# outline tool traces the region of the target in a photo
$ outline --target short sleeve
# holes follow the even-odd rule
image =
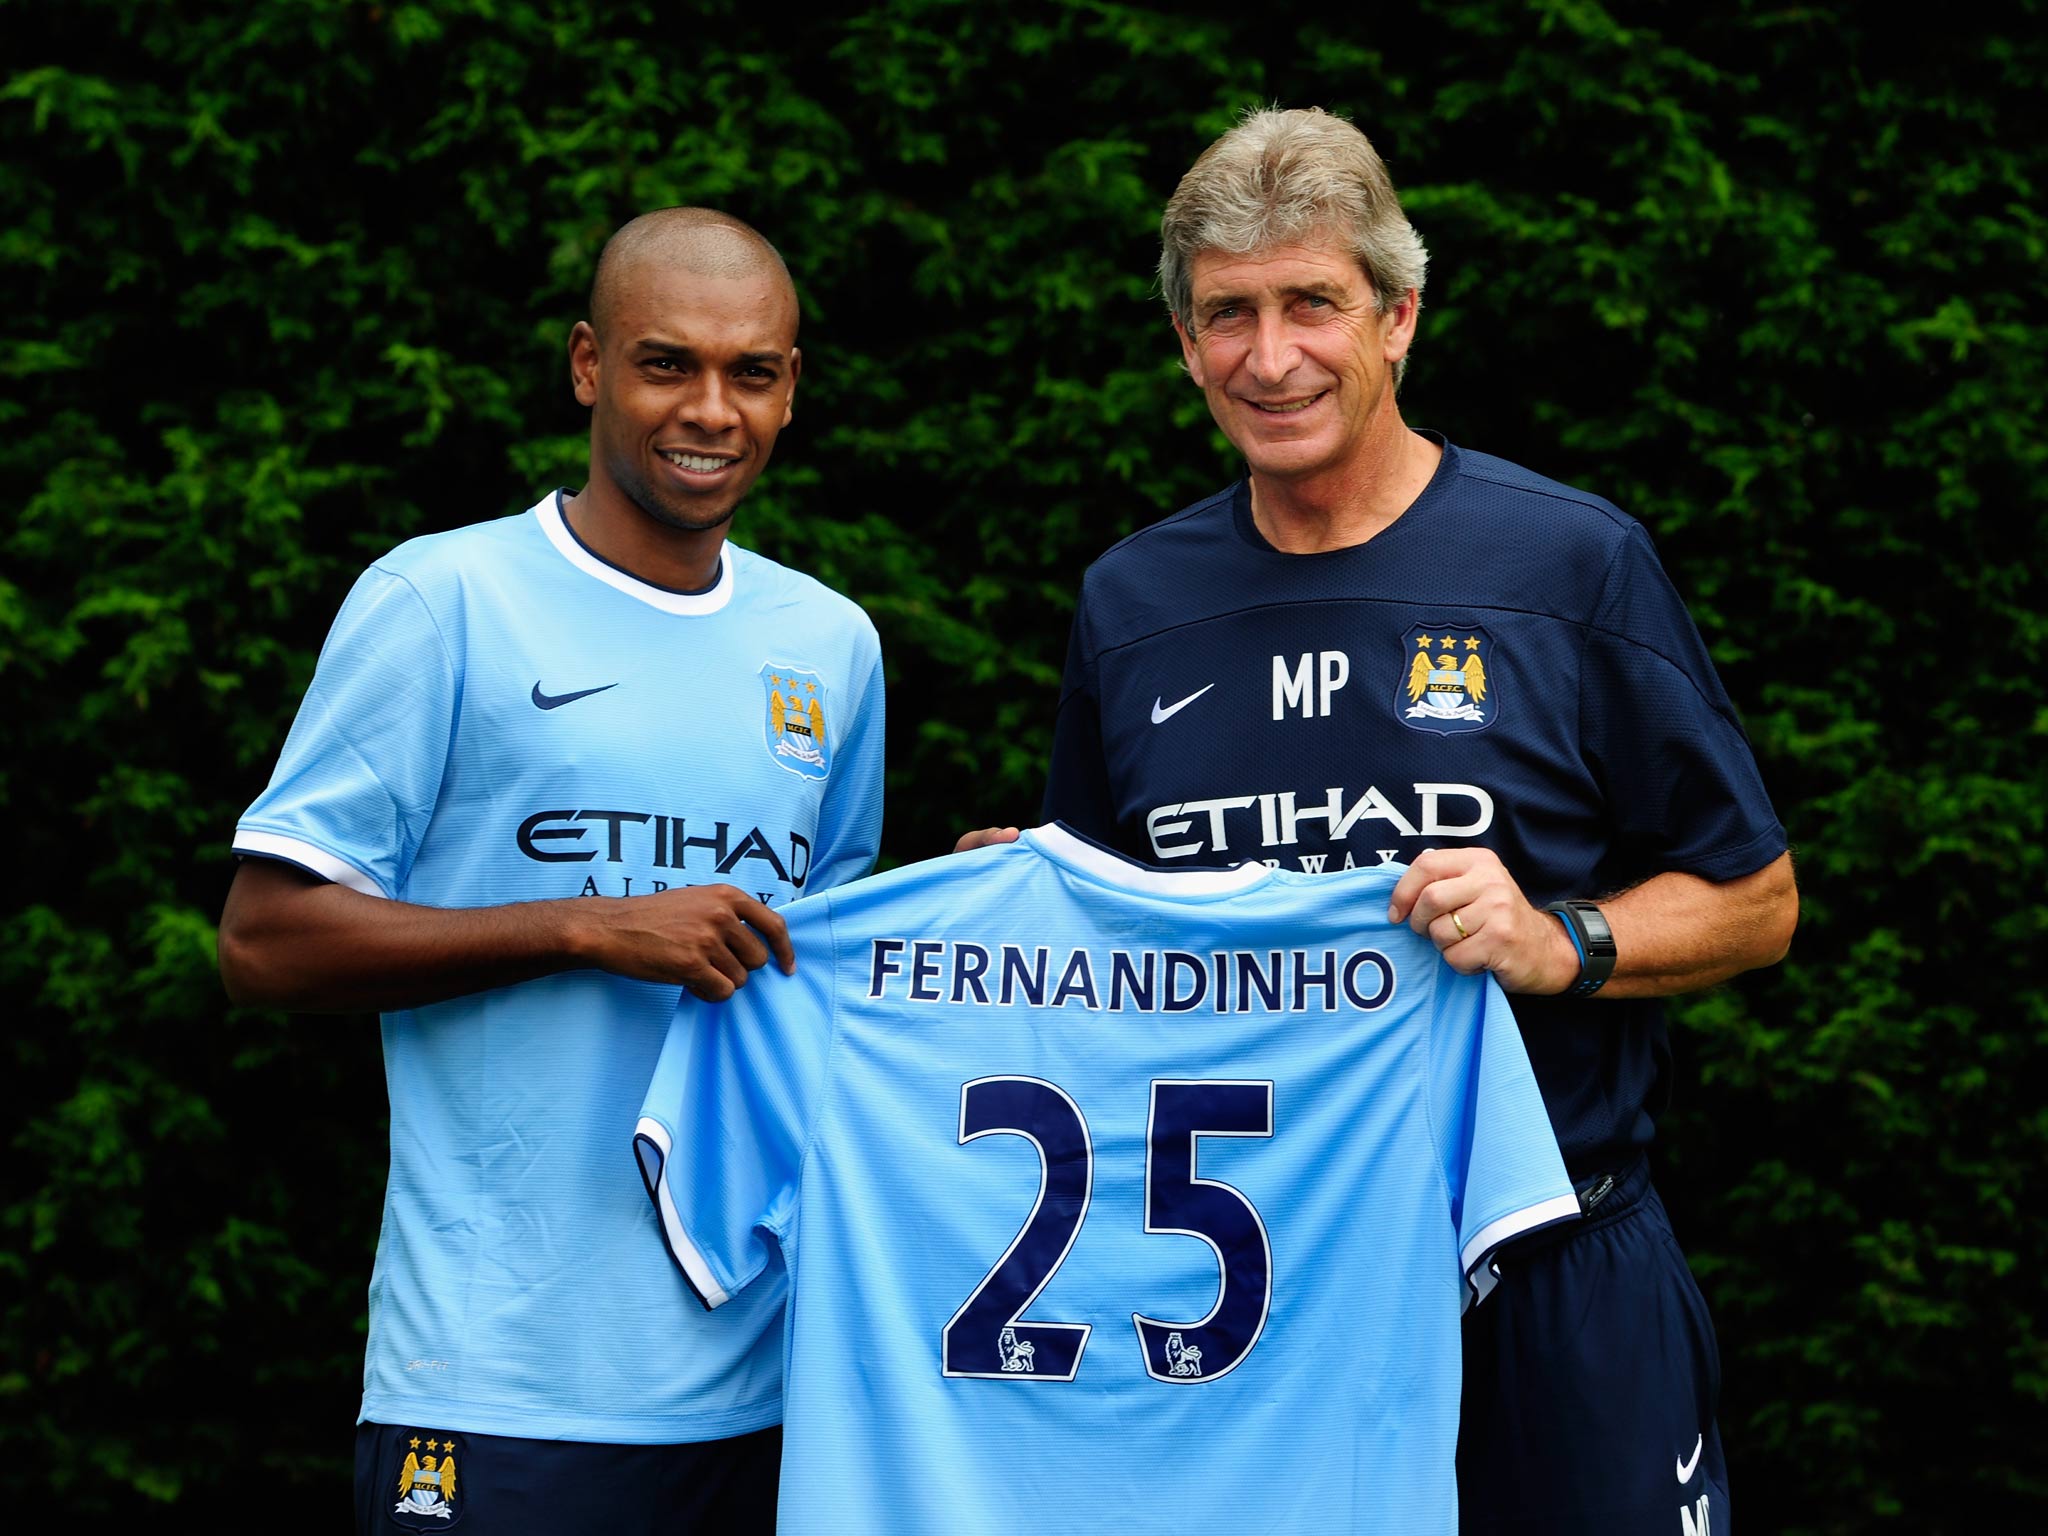
[[[1639,525],[1634,525],[1611,570],[1587,644],[1580,699],[1582,743],[1590,765],[1603,784],[1614,819],[1621,863],[1632,870],[1687,872],[1711,880],[1733,879],[1760,869],[1786,849],[1786,838],[1765,791],[1750,745],[1695,626]]]
[[[798,963],[793,976],[766,965],[727,1001],[711,1005],[684,994],[671,1023],[636,1126],[635,1151],[668,1246],[689,1287],[708,1310],[722,1305],[762,1273],[770,1261],[770,1241],[788,1241],[794,1219],[801,1166],[821,1102],[833,1029],[834,954],[827,897],[801,899],[783,910]]]
[[[1462,976],[1441,967],[1431,1026],[1433,1114],[1470,1302],[1482,1300],[1494,1284],[1488,1261],[1509,1240],[1578,1215],[1578,1206],[1519,1031],[1504,994],[1491,976]]]
[[[368,894],[399,897],[438,798],[453,732],[458,691],[457,668],[433,616],[417,590],[404,578],[374,565],[357,581],[333,624],[268,786],[239,821],[234,844],[237,853],[281,859]]]
[[[1042,812],[1044,821],[1058,821],[1103,843],[1113,845],[1116,840],[1116,817],[1109,787],[1102,732],[1094,649],[1088,616],[1089,592],[1085,580],[1071,629]]]
[[[879,643],[870,631],[864,631],[866,664],[861,689],[852,706],[849,723],[835,750],[834,769],[820,808],[815,855],[804,888],[818,893],[869,874],[878,854],[883,815],[885,716],[886,687]]]

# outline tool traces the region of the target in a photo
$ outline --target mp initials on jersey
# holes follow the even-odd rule
[[[1413,861],[1427,849],[1489,848],[1536,904],[1622,889],[1665,870],[1725,881],[1760,869],[1786,846],[1741,727],[1700,638],[1641,527],[1604,501],[1502,461],[1445,444],[1434,478],[1407,511],[1363,545],[1302,555],[1279,552],[1259,534],[1244,481],[1129,536],[1090,566],[1073,621],[1043,813],[1145,862],[1178,869],[1256,859],[1280,869],[1318,875]],[[1534,1019],[1550,1004],[1516,999],[1574,1167],[1612,1168],[1648,1139],[1668,1057],[1658,1002],[1603,1000],[1600,1035]],[[1487,549],[1484,562],[1455,558],[1467,546]]]

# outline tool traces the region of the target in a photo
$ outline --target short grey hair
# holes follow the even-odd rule
[[[1283,245],[1333,238],[1352,251],[1375,289],[1375,306],[1382,315],[1412,289],[1420,294],[1426,278],[1427,249],[1403,212],[1384,162],[1365,135],[1345,119],[1316,108],[1292,110],[1256,109],[1212,143],[1183,177],[1162,214],[1159,279],[1164,299],[1183,327],[1192,336],[1192,263],[1202,249],[1246,256]],[[1396,383],[1405,369],[1405,358],[1396,367]]]

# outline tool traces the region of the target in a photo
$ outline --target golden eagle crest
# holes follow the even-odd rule
[[[397,1501],[393,1513],[452,1520],[456,1488],[456,1465],[450,1440],[438,1456],[431,1451],[422,1457],[417,1450],[409,1450],[400,1472]],[[438,1442],[429,1440],[428,1445],[433,1448]]]
[[[1396,699],[1396,710],[1405,725],[1445,735],[1480,729],[1490,724],[1498,709],[1489,696],[1494,690],[1494,680],[1488,675],[1498,661],[1486,631],[1463,625],[1432,625],[1411,627],[1405,639],[1406,668]]]
[[[827,689],[823,679],[815,672],[770,661],[760,669],[765,708],[765,746],[778,765],[803,777],[822,781],[830,772],[832,751],[827,729]]]

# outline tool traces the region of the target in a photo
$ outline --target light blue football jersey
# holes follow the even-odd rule
[[[368,894],[437,907],[472,907],[547,898],[642,895],[685,884],[729,883],[776,905],[871,869],[880,831],[884,690],[878,639],[859,608],[808,578],[728,544],[713,588],[688,595],[649,585],[606,563],[576,539],[553,495],[524,514],[409,542],[378,561],[359,579],[336,620],[269,786],[239,822],[236,850],[289,861]],[[679,989],[580,970],[383,1016],[382,1035],[391,1106],[391,1169],[373,1279],[362,1416],[377,1421],[511,1435],[629,1443],[679,1442],[746,1433],[780,1420],[782,1280],[771,1276],[727,1315],[708,1316],[682,1290],[626,1149]]]
[[[915,865],[795,904],[786,913],[803,959],[715,1012],[686,1001],[662,1051],[635,1143],[683,1277],[711,1308],[745,1304],[754,1285],[790,1278],[781,1528],[843,1532],[1455,1532],[1461,1309],[1492,1283],[1487,1256],[1506,1239],[1578,1214],[1513,1018],[1492,978],[1457,976],[1424,939],[1383,919],[1400,866],[1313,877],[1252,864],[1225,871],[1149,871],[1052,824],[1013,844]]]

